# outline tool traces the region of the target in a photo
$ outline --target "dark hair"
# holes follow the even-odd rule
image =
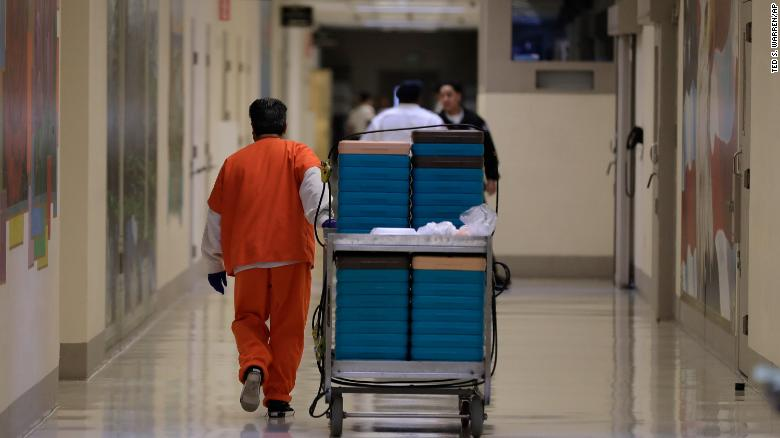
[[[413,80],[408,80],[401,83],[396,91],[396,96],[400,103],[416,103],[419,101],[422,91],[423,86],[421,81]]]
[[[282,101],[272,98],[257,99],[249,106],[249,115],[254,135],[259,136],[267,134],[271,134],[282,135],[286,129],[286,115],[287,107]]]
[[[463,93],[463,89],[462,85],[458,82],[454,81],[447,81],[443,82],[439,85],[438,90],[440,91],[442,87],[447,86],[448,86],[452,87],[455,92],[462,95]]]
[[[361,103],[364,102],[369,101],[367,100],[371,99],[371,94],[365,91],[361,91],[358,95],[359,96],[359,100]]]

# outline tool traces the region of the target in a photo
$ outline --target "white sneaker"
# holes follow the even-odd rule
[[[253,412],[257,410],[261,401],[260,391],[263,381],[263,374],[261,370],[256,369],[249,372],[247,375],[241,395],[240,402],[243,409],[248,412]]]

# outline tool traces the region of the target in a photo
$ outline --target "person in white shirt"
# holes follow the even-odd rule
[[[356,133],[365,131],[367,127],[376,114],[371,96],[366,92],[361,92],[359,95],[359,100],[358,105],[351,110],[348,116],[345,129],[347,135],[351,135]]]
[[[422,83],[418,81],[403,81],[395,92],[400,105],[383,111],[373,119],[366,130],[371,131],[390,129],[409,128],[420,126],[443,125],[444,122],[439,115],[420,106],[420,99],[422,92]],[[411,142],[411,136],[412,130],[386,132],[365,134],[360,139],[371,141],[402,141]],[[445,127],[434,128],[444,131]]]

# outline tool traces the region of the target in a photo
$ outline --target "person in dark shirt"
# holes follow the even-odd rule
[[[456,82],[444,82],[439,86],[438,95],[442,110],[439,114],[443,121],[447,124],[466,124],[473,125],[485,130],[484,147],[484,164],[486,179],[486,192],[491,195],[496,193],[497,187],[497,182],[500,176],[498,170],[498,159],[494,144],[486,123],[477,113],[462,106],[462,86]],[[456,126],[450,129],[457,129]]]

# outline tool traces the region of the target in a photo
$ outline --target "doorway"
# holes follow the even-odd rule
[[[739,148],[733,159],[733,181],[734,223],[733,232],[737,245],[737,319],[738,329],[737,356],[738,368],[743,375],[750,376],[760,357],[749,347],[749,316],[748,312],[749,294],[748,276],[749,222],[750,186],[750,132],[752,33],[752,1],[746,1],[740,7],[740,37],[739,58],[740,92],[739,119],[740,129]]]
[[[107,113],[107,211],[106,342],[108,347],[117,343],[142,322],[151,309],[156,282],[156,194],[157,152],[158,40],[159,26],[157,1],[109,0],[108,4]]]
[[[628,34],[615,37],[616,51],[617,79],[616,134],[611,146],[615,157],[615,191],[614,282],[617,287],[626,288],[634,288],[634,203],[633,199],[636,191],[635,174],[636,176],[635,149],[636,143],[629,138],[635,123],[634,109],[635,105],[635,72],[636,68],[635,51],[635,34]],[[634,141],[638,139],[634,130]]]
[[[212,167],[208,141],[210,137],[208,118],[210,112],[209,71],[208,64],[210,60],[209,46],[210,36],[210,25],[198,22],[194,17],[191,21],[190,32],[192,59],[190,66],[190,94],[191,98],[190,125],[192,148],[190,164],[191,200],[190,204],[191,230],[191,263],[199,258],[202,236],[206,223],[208,187],[208,179],[209,171]]]

